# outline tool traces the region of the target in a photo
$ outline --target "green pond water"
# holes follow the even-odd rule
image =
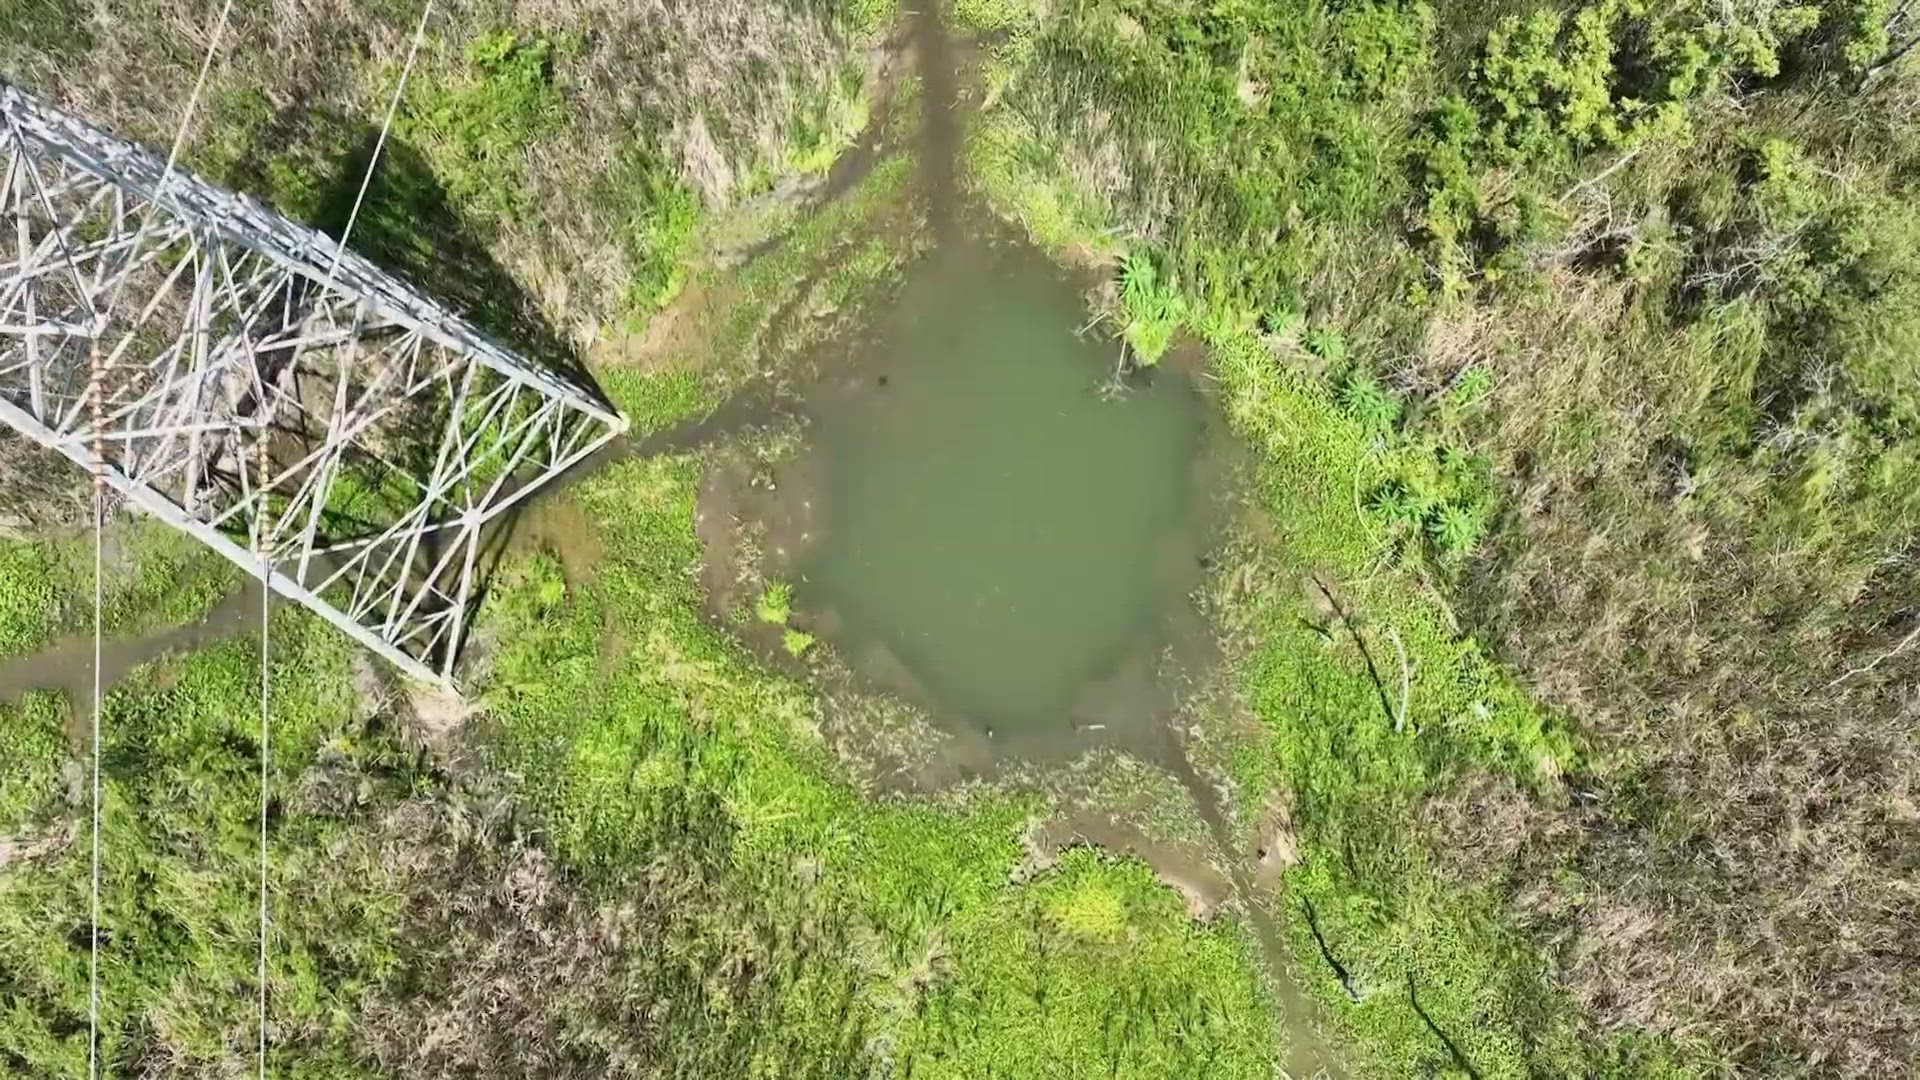
[[[1156,655],[1174,612],[1197,579],[1202,542],[1196,470],[1205,428],[1204,401],[1187,376],[1160,370],[1113,390],[1117,348],[1105,334],[1076,335],[1087,306],[1069,277],[1025,245],[963,240],[942,246],[912,269],[893,308],[880,317],[853,368],[859,374],[815,400],[811,439],[823,460],[821,533],[805,560],[798,596],[803,607],[828,613],[828,634],[849,657],[882,657],[883,677],[906,681],[933,713],[1014,739],[1109,727],[1107,712],[1139,704],[1111,687],[1129,666]]]

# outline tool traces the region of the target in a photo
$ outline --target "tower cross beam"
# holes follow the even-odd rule
[[[174,167],[150,152],[0,82],[0,421],[90,470],[144,511],[190,535],[415,678],[450,686],[476,591],[476,563],[492,522],[622,433],[627,422],[587,384],[509,350],[418,290],[313,229]],[[87,411],[90,355],[106,355],[106,410]]]

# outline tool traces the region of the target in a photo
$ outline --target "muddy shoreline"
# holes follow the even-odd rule
[[[1215,400],[1203,350],[1186,340],[1156,369],[1127,364],[1117,342],[1113,379],[1119,388],[1154,379],[1188,379],[1204,400],[1205,446],[1194,458],[1194,512],[1204,524],[1197,541],[1170,557],[1193,562],[1188,594],[1101,678],[1085,687],[1074,716],[1075,741],[1043,746],[952,716],[904,659],[869,640],[851,657],[823,648],[801,658],[784,646],[788,629],[828,642],[844,639],[843,615],[831,607],[797,608],[777,625],[749,616],[757,594],[803,573],[807,554],[823,538],[826,468],[808,445],[812,434],[805,410],[763,413],[747,438],[711,453],[700,485],[696,524],[704,555],[700,570],[709,621],[734,635],[765,665],[809,681],[821,692],[820,733],[866,794],[877,797],[933,797],[976,784],[1041,793],[1054,809],[1029,832],[1023,873],[1039,873],[1067,847],[1085,845],[1138,857],[1185,897],[1194,918],[1239,910],[1260,946],[1273,992],[1291,1036],[1287,1067],[1295,1075],[1339,1075],[1339,1063],[1317,1031],[1318,1012],[1288,976],[1290,950],[1269,907],[1294,846],[1284,809],[1235,806],[1227,783],[1204,776],[1188,756],[1187,741],[1204,726],[1211,741],[1233,741],[1232,725],[1252,722],[1242,710],[1216,707],[1233,696],[1219,629],[1197,601],[1241,517],[1247,458]],[[950,55],[937,15],[923,12],[915,21],[916,50],[925,69],[927,124],[922,166],[936,246],[969,241],[1026,249],[1026,239],[960,196],[954,162],[965,114],[958,79],[941,79]],[[800,365],[816,382],[803,394],[883,397],[894,373],[843,338]],[[1078,283],[1088,306],[1101,311],[1112,304],[1114,281],[1109,267],[1052,268]],[[1248,819],[1237,832],[1253,836],[1252,851],[1236,840],[1234,814]],[[1130,723],[1112,723],[1115,710],[1144,712]]]

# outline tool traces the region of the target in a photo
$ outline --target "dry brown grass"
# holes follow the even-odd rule
[[[1915,593],[1914,552],[1887,551],[1879,573],[1845,591],[1821,580],[1816,570],[1648,503],[1640,516],[1545,479],[1543,491],[1503,538],[1498,554],[1470,594],[1469,609],[1543,699],[1581,719],[1599,755],[1596,775],[1551,831],[1562,843],[1551,857],[1520,866],[1510,885],[1523,912],[1568,949],[1569,981],[1600,1017],[1684,1036],[1704,1031],[1745,1065],[1881,1076],[1912,1066],[1920,1045],[1920,823],[1909,811],[1920,773],[1920,683],[1911,664],[1885,664],[1849,677],[1846,673],[1898,648],[1915,616],[1875,592]],[[1853,603],[1822,604],[1822,586],[1859,596]]]
[[[822,899],[812,914],[768,910],[765,896],[796,896],[793,885],[755,894],[728,887],[725,868],[687,840],[663,845],[651,864],[634,873],[618,898],[597,897],[553,862],[500,802],[471,791],[452,801],[411,801],[392,810],[384,826],[388,867],[405,886],[402,938],[406,967],[363,1002],[354,1033],[369,1063],[391,1075],[450,1077],[484,1075],[652,1077],[743,1074],[752,1060],[767,1065],[784,1060],[786,1005],[771,973],[803,969],[819,955],[837,955],[847,944],[828,940]],[[860,1074],[858,1033],[849,1031],[840,1045],[844,1076]]]
[[[91,520],[91,486],[85,474],[56,452],[42,448],[8,429],[0,429],[0,537],[26,537],[75,528]]]
[[[1510,866],[1503,882],[1519,915],[1555,947],[1567,983],[1600,1024],[1657,1031],[1723,1053],[1735,1067],[1784,1074],[1895,1075],[1920,1063],[1920,815],[1920,664],[1910,650],[1920,622],[1920,523],[1846,504],[1798,507],[1801,452],[1780,440],[1837,437],[1802,418],[1798,435],[1763,439],[1750,455],[1702,466],[1689,455],[1689,436],[1715,413],[1713,358],[1679,333],[1644,324],[1618,279],[1558,271],[1546,295],[1477,310],[1434,327],[1416,379],[1437,386],[1469,362],[1497,373],[1486,426],[1473,440],[1490,451],[1509,500],[1505,524],[1465,585],[1463,611],[1539,696],[1581,724],[1595,761],[1568,808],[1530,807],[1512,791],[1484,784],[1457,792],[1442,834],[1457,867]]]
[[[637,160],[659,161],[709,207],[720,207],[785,169],[791,135],[826,100],[856,91],[868,60],[840,5],[827,2],[540,0],[497,4],[466,1],[438,5],[408,99],[436,84],[459,84],[466,44],[480,33],[502,28],[555,43],[550,79],[561,100],[561,117],[527,147],[513,170],[522,212],[509,221],[460,221],[565,338],[584,344],[627,312],[623,293],[636,270],[620,239],[644,207],[645,194],[621,186]],[[286,201],[268,167],[290,169],[321,190],[357,183],[362,139],[378,126],[407,50],[418,6],[328,0],[271,0],[235,5],[185,156],[187,163],[253,194]],[[117,133],[164,151],[173,138],[212,30],[213,9],[183,0],[158,0],[153,4],[74,10],[90,48],[70,56],[37,39],[0,44],[0,72]]]

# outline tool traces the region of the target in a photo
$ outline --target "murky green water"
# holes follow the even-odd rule
[[[1030,248],[963,241],[943,247],[913,270],[894,309],[882,317],[856,380],[816,399],[814,440],[825,457],[823,530],[804,567],[801,605],[830,613],[835,644],[853,657],[883,655],[890,670],[904,669],[935,711],[1010,737],[1039,737],[1103,723],[1088,711],[1089,694],[1134,658],[1153,653],[1170,611],[1197,577],[1200,538],[1193,472],[1204,429],[1203,401],[1187,378],[1167,371],[1107,394],[1117,352],[1103,334],[1076,335],[1086,307],[1074,284]]]

